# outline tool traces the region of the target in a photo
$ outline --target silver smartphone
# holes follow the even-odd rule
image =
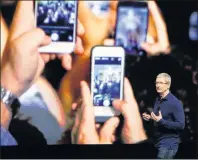
[[[122,47],[110,46],[97,46],[92,49],[91,64],[91,92],[94,109],[95,119],[96,117],[96,122],[104,122],[111,117],[117,115],[119,115],[119,112],[115,111],[112,105],[113,100],[118,99],[123,99],[123,84],[124,76],[125,56],[125,52],[123,48]]]
[[[50,45],[42,47],[38,50],[41,52],[56,53],[72,53],[74,49],[76,41],[77,16],[78,1],[58,0],[35,0],[35,6],[34,4],[35,10],[35,21],[36,27],[43,29],[47,35],[51,37],[52,42]]]

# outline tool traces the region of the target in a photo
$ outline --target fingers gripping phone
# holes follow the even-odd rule
[[[70,53],[74,50],[76,39],[77,17],[77,1],[57,0],[35,0],[35,19],[36,27],[43,29],[47,35],[51,37],[52,42],[50,45],[42,47],[38,50],[41,52],[56,53]]]
[[[117,12],[116,28],[115,37],[115,45],[118,46],[122,46],[125,50],[126,54],[136,56],[141,56],[144,54],[141,50],[140,46],[142,42],[146,41],[147,32],[148,24],[148,13],[149,15],[148,9],[147,2],[138,1],[120,1],[118,5]]]
[[[124,72],[125,56],[125,52],[123,48],[122,47],[110,46],[97,46],[92,49],[91,66],[91,92],[94,109],[94,111],[96,122],[104,122],[111,117],[120,114],[116,111],[115,111],[112,105],[113,100],[118,99],[123,99],[123,88]]]

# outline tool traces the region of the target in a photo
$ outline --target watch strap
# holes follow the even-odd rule
[[[13,94],[8,90],[1,86],[0,85],[1,91],[1,101],[8,107],[9,107],[10,110],[11,108],[11,106],[13,102],[17,99],[17,96]]]

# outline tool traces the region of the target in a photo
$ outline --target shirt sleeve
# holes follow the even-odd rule
[[[1,146],[13,146],[17,145],[17,143],[13,136],[10,134],[10,132],[5,129],[1,126],[0,125],[1,130],[0,128],[1,135],[1,139],[0,142]]]
[[[161,125],[163,125],[165,128],[177,130],[183,130],[185,126],[185,117],[182,105],[178,104],[174,106],[173,113],[174,121],[166,120],[162,118],[158,123]]]

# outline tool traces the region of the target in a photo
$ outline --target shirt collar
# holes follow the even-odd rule
[[[159,100],[164,101],[169,99],[171,95],[171,92],[170,92],[162,99],[161,100],[159,95],[158,100],[161,101]]]

